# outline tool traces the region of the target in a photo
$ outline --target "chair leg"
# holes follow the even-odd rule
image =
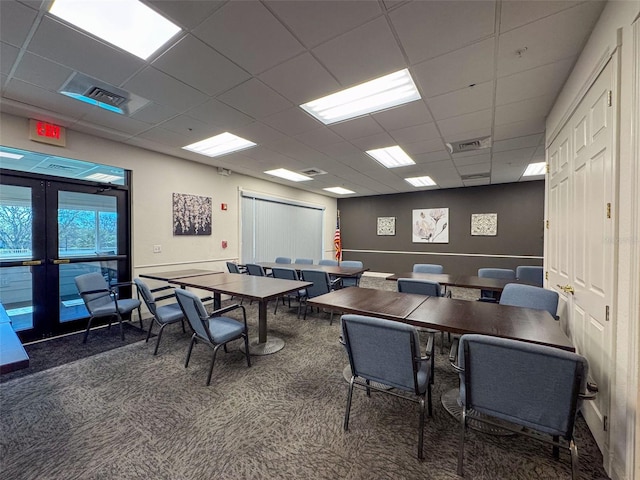
[[[118,312],[117,319],[118,317],[119,328],[120,332],[121,340],[124,341],[124,336],[123,321],[122,317]]]
[[[181,321],[183,333],[186,333],[185,324],[184,319],[181,320]]]
[[[420,408],[419,430],[418,449],[418,458],[422,461],[424,458],[423,452],[423,448],[424,438],[423,440],[425,417],[425,401],[424,397],[421,397],[419,402]],[[431,403],[429,400],[429,407],[431,407]]]
[[[554,459],[559,460],[560,456],[560,450],[558,446],[556,445],[555,444],[552,448],[552,452]],[[559,443],[560,439],[560,437],[555,435],[552,438],[555,443]]]
[[[158,333],[158,336],[153,354],[154,356],[156,355],[158,350],[161,337],[164,329],[167,325],[166,323],[162,325]]]
[[[351,404],[354,385],[355,378],[353,375],[352,377],[349,385],[347,402],[344,421],[344,430],[347,431],[349,422]]]
[[[152,328],[155,320],[152,318],[149,326],[148,333],[146,338],[146,342],[147,344],[149,340],[152,332]]]
[[[142,331],[143,330],[144,331],[142,315],[141,314],[141,309],[139,306],[137,310],[138,311],[140,327]]]
[[[210,384],[211,379],[214,365],[216,356],[218,350],[221,345],[217,345],[213,348],[213,352],[210,366],[206,385],[209,386]]]
[[[196,335],[195,332],[192,336],[188,350],[185,362],[185,368],[187,368],[190,360],[190,358],[194,344],[196,341]]]
[[[279,304],[278,299],[276,299],[274,311],[274,316],[277,313],[278,305]],[[283,303],[284,301],[284,296],[283,298]]]
[[[91,325],[93,318],[92,316],[91,316],[88,321],[87,327],[83,338],[83,343],[86,343]]]
[[[460,477],[464,476],[463,471],[464,443],[465,438],[466,422],[466,407],[463,407],[462,411],[461,420],[461,427],[459,439],[458,464],[457,469],[457,473]]]
[[[427,386],[428,407],[428,413],[429,417],[432,417],[433,416],[432,411],[432,390],[430,382]]]
[[[244,334],[243,334],[245,346],[245,354],[247,361],[247,366],[250,367],[251,367],[250,353],[249,349],[249,345],[248,334],[246,333]]]
[[[579,477],[579,463],[577,447],[572,437],[569,444],[569,448],[571,457],[572,480],[577,480]]]

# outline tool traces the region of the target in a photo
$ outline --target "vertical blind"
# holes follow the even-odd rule
[[[322,258],[323,246],[323,220],[324,208],[298,204],[292,201],[267,197],[246,192],[242,192],[241,211],[241,228],[242,242],[241,261],[245,263],[260,262],[272,262],[278,256],[290,257],[292,261],[296,258],[312,258],[316,264]]]

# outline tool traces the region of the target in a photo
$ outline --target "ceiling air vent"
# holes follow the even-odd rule
[[[94,99],[100,102],[106,103],[116,107],[119,107],[124,104],[127,100],[127,98],[99,87],[93,87],[84,95],[90,98]]]
[[[487,136],[455,142],[448,143],[446,144],[451,154],[467,152],[491,147],[491,137]]]
[[[482,173],[465,175],[461,175],[461,179],[464,181],[465,180],[474,180],[479,179],[486,178],[490,177],[490,173],[486,172],[488,173]]]
[[[301,170],[300,173],[311,177],[319,175],[325,174],[328,172],[319,169],[317,168],[310,168],[305,170]]]

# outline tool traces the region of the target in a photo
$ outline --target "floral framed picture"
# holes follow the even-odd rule
[[[449,208],[436,208],[434,209],[417,209],[412,211],[412,243],[449,243]]]
[[[377,236],[395,236],[395,223],[396,217],[377,217]]]
[[[187,194],[173,193],[173,231],[174,235],[212,235],[212,198]]]
[[[484,214],[472,214],[471,219],[471,236],[497,236],[497,213],[486,213]]]

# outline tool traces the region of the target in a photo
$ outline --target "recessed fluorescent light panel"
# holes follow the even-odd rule
[[[50,9],[50,13],[93,35],[134,55],[145,60],[179,32],[180,28],[138,0],[97,1],[77,0],[55,0]]]
[[[404,69],[327,96],[304,104],[299,106],[325,124],[330,124],[400,105],[420,99],[421,97],[408,70]]]
[[[387,168],[395,168],[415,164],[415,162],[404,152],[400,146],[389,147],[371,150],[365,152],[381,164]]]
[[[298,182],[312,180],[312,178],[289,170],[282,168],[278,169],[271,170],[263,172],[269,175],[275,176],[286,179],[291,181]]]
[[[421,177],[417,177],[405,178],[406,181],[415,187],[434,186],[437,184],[432,180],[430,176],[423,176]]]
[[[323,190],[342,195],[351,194],[355,193],[356,192],[340,187],[333,187],[329,188],[323,188]]]
[[[524,176],[537,176],[544,175],[546,171],[546,162],[538,162],[536,163],[532,163],[528,165],[523,175]]]
[[[24,155],[16,154],[8,152],[0,151],[0,157],[7,158],[11,159],[18,160],[24,157]]]
[[[211,157],[215,157],[250,148],[257,144],[227,132],[223,133],[195,143],[182,147],[183,149]]]

